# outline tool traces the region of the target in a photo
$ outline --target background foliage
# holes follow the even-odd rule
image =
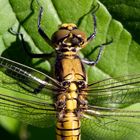
[[[92,59],[96,58],[98,51],[94,51],[95,46],[97,46],[113,39],[113,43],[107,46],[104,51],[102,58],[99,63],[96,67],[86,67],[89,77],[89,81],[93,81],[93,76],[95,80],[102,79],[108,77],[114,77],[120,75],[140,72],[140,47],[139,43],[140,25],[140,0],[135,1],[131,0],[120,0],[116,1],[112,0],[100,0],[100,6],[96,13],[97,19],[97,35],[95,39],[85,48],[80,52],[81,57]],[[44,61],[40,60],[30,59],[25,53],[21,46],[19,38],[13,35],[8,31],[11,27],[15,30],[23,33],[25,38],[26,44],[32,52],[40,53],[44,52],[49,53],[53,52],[53,48],[46,43],[39,35],[37,31],[37,20],[38,16],[39,6],[35,0],[0,0],[0,52],[2,56],[7,57],[11,59],[47,72],[48,73],[52,74],[52,67],[50,66],[54,64],[54,58]],[[62,23],[72,22],[73,23],[78,24],[80,29],[86,32],[88,37],[93,31],[93,22],[91,14],[86,14],[92,9],[92,4],[96,6],[97,0],[89,0],[87,1],[83,0],[77,1],[79,0],[40,0],[40,5],[42,5],[44,9],[44,13],[42,21],[42,27],[49,37],[57,30],[59,25]],[[41,129],[23,125],[14,120],[2,118],[1,120],[1,124],[8,132],[18,135],[12,138],[15,139],[19,139],[18,136],[19,134],[24,140],[24,134],[28,134],[31,140],[40,139],[37,137],[52,137],[54,140],[54,128]],[[5,134],[2,128],[1,134],[6,140]]]

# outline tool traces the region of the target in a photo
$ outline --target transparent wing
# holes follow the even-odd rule
[[[84,112],[82,122],[82,138],[85,139],[105,140],[132,140],[130,139],[136,140],[140,139],[140,104],[136,106],[132,106],[128,108],[122,109],[118,109],[106,108],[94,106],[90,106],[89,109]]]
[[[50,77],[40,72],[33,69],[20,64],[2,57],[0,57],[0,109],[0,115],[4,115],[18,119],[26,123],[41,127],[45,127],[50,125],[54,123],[55,115],[56,113],[53,101],[53,96],[56,89],[59,89],[57,81],[56,81]],[[45,86],[42,88],[38,94],[33,93],[35,92],[33,91],[41,85]],[[51,83],[47,82],[50,81]]]
[[[109,107],[120,108],[128,106],[135,103],[139,103],[140,101],[140,74],[133,74],[135,75],[120,76],[122,77],[113,78],[109,78],[101,81],[95,82],[89,85],[87,90],[84,91],[88,92],[88,100],[90,105],[95,105],[105,107]]]
[[[17,84],[19,84],[19,86],[24,86],[22,87],[27,89],[25,90],[28,90],[32,92],[36,92],[41,89],[41,90],[45,87],[46,89],[50,89],[54,91],[60,89],[60,87],[62,88],[59,83],[59,82],[47,75],[41,72],[24,65],[21,64],[10,60],[3,57],[0,57],[0,70],[4,72],[7,75],[17,80]],[[8,80],[7,82],[3,77],[3,84],[4,82],[8,84]]]
[[[26,94],[23,92],[19,92],[19,90],[16,91],[16,88],[15,90],[11,90],[5,89],[0,88],[0,115],[3,115],[11,117],[18,119],[23,122],[26,123],[41,127],[46,127],[52,125],[54,121],[55,117],[55,109],[53,104],[48,103],[47,99],[42,98],[36,95],[30,95]]]

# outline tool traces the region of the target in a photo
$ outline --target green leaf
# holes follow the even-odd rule
[[[139,0],[135,1],[131,0],[119,0],[115,1],[111,0],[108,1],[104,0],[100,0],[108,9],[111,14],[113,18],[119,21],[123,24],[124,28],[125,28],[130,32],[133,37],[133,41],[134,40],[139,43],[140,43],[139,37],[140,33],[140,17],[139,19],[140,15],[140,2]]]
[[[109,41],[113,39],[113,42],[105,47],[104,52],[100,61],[95,67],[86,66],[90,82],[96,80],[103,79],[109,77],[114,77],[120,75],[124,75],[136,73],[140,73],[140,58],[139,31],[139,14],[140,12],[139,7],[140,3],[139,1],[135,2],[131,0],[117,1],[110,0],[106,1],[102,0],[100,1],[107,5],[107,10],[103,4],[99,2],[100,6],[96,12],[97,20],[97,35],[95,39],[85,48],[81,52],[81,56],[92,60],[96,59],[98,51],[93,51],[96,46],[100,45]],[[16,61],[50,73],[53,71],[51,65],[53,66],[55,62],[53,58],[41,63],[41,60],[30,59],[24,51],[21,46],[19,38],[11,34],[8,30],[12,27],[16,31],[23,33],[26,44],[32,52],[39,53],[49,53],[53,52],[53,48],[46,43],[41,37],[38,33],[37,28],[37,21],[39,9],[39,6],[35,0],[26,0],[22,1],[16,0],[0,0],[0,10],[1,8],[0,17],[0,51],[1,55],[8,58]],[[97,0],[89,0],[87,1],[83,0],[77,1],[79,0],[40,0],[39,3],[44,7],[44,12],[42,21],[41,25],[47,35],[51,38],[51,36],[58,28],[61,23],[66,23],[68,22],[77,24],[79,20],[82,16],[86,14],[82,19],[80,25],[80,29],[86,32],[88,37],[93,31],[93,20],[91,14],[87,14],[90,11],[92,7],[92,3],[96,4]],[[100,131],[98,129],[95,139],[109,139],[109,137],[104,135],[104,138],[96,136],[100,135]],[[129,136],[124,137],[119,134],[118,139],[127,139],[132,134],[131,140],[135,132],[131,132]],[[83,133],[86,137],[86,132],[89,127],[85,128]],[[94,139],[92,136],[94,131],[93,129],[90,138]],[[108,8],[111,13],[108,12]],[[136,106],[139,107],[139,104]]]

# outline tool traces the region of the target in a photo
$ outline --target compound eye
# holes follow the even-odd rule
[[[69,31],[65,29],[61,29],[57,31],[52,35],[52,40],[53,44],[56,44],[65,38],[68,37],[68,36],[70,32],[71,31]]]
[[[76,37],[77,37],[82,44],[85,42],[86,42],[87,38],[85,33],[77,29],[73,30],[70,32]]]

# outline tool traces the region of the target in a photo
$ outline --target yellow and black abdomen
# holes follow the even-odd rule
[[[59,113],[58,121],[57,122],[56,126],[57,140],[80,140],[80,119],[77,113],[78,104],[77,103],[77,99],[78,95],[76,91],[77,89],[77,87],[75,83],[71,83],[69,87],[69,92],[66,92],[64,96],[65,96],[65,106]],[[60,97],[62,97],[61,95]]]
[[[71,112],[69,112],[65,114],[63,118],[63,119],[58,121],[56,126],[57,140],[80,140],[80,121],[78,117],[77,117],[75,113]]]

